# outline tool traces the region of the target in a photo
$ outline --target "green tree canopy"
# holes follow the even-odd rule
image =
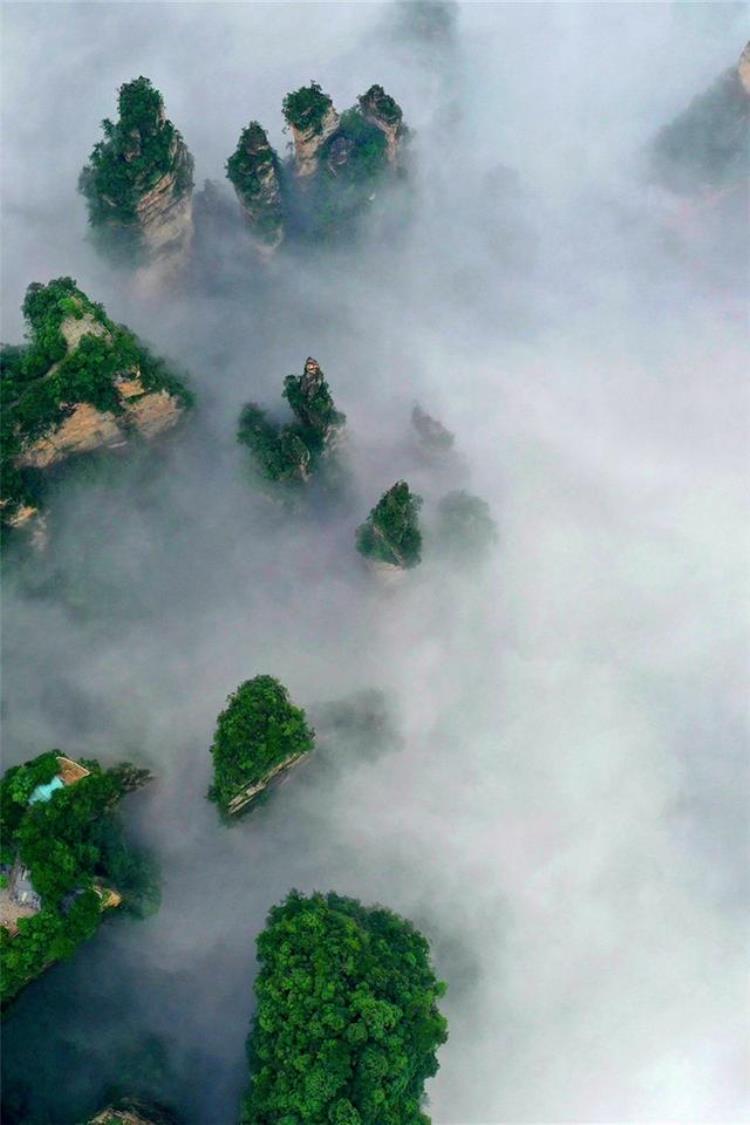
[[[281,165],[276,153],[269,143],[266,133],[258,122],[252,121],[241,133],[235,151],[226,163],[227,175],[245,209],[245,213],[252,225],[254,233],[265,243],[272,245],[279,240],[284,224],[283,207],[280,186]]]
[[[418,513],[422,503],[421,497],[411,493],[407,482],[401,481],[395,484],[381,498],[376,507],[372,509],[366,522],[359,527],[356,534],[357,547],[362,555],[372,560],[384,562],[404,568],[416,566],[420,562],[422,538],[418,520]]]
[[[255,403],[247,403],[240,414],[238,441],[250,449],[263,475],[273,481],[300,481],[308,478],[326,449],[330,447],[335,433],[345,423],[345,415],[336,409],[327,382],[317,361],[308,356],[302,376],[289,375],[285,378],[283,394],[295,415],[295,421],[282,425],[276,424],[268,419],[265,411]]]
[[[127,764],[105,771],[95,760],[84,761],[88,774],[53,791],[47,800],[29,801],[38,785],[47,785],[61,770],[59,751],[50,751],[22,765],[8,769],[0,782],[0,832],[2,836],[2,862],[7,872],[14,863],[27,869],[34,890],[41,900],[41,910],[32,916],[19,918],[17,935],[0,929],[0,966],[2,970],[2,1003],[6,1003],[55,960],[68,956],[98,928],[107,887],[116,889],[132,912],[142,915],[158,907],[158,874],[150,857],[132,850],[125,842],[113,809],[124,794],[147,781],[150,775]]]
[[[28,288],[23,305],[29,343],[25,346],[3,347],[0,351],[0,424],[3,489],[3,515],[7,520],[22,503],[36,502],[42,489],[35,470],[19,469],[14,462],[26,447],[61,424],[77,403],[88,403],[99,410],[122,416],[124,407],[116,386],[118,378],[136,372],[144,392],[165,391],[178,398],[185,407],[191,404],[192,396],[163,360],[156,357],[129,329],[110,320],[101,304],[91,301],[71,277],[61,277],[44,284],[33,282]],[[86,320],[88,329],[73,346],[68,346],[62,328]]]
[[[323,92],[321,86],[312,80],[308,86],[304,86],[295,91],[288,93],[283,100],[283,114],[287,123],[301,131],[306,131],[310,129],[316,134],[320,134],[322,130],[322,122],[333,103],[331,98]]]
[[[95,145],[79,179],[79,189],[86,198],[91,226],[132,228],[135,236],[139,221],[137,208],[141,197],[149,191],[168,173],[174,177],[173,195],[178,199],[193,189],[193,160],[178,131],[165,115],[162,96],[145,76],[120,86],[118,98],[119,120],[114,124],[109,118],[102,121],[104,138]]]
[[[243,1108],[242,1125],[278,1125],[282,1123],[334,1123],[338,1125],[422,1125],[430,1121],[422,1111],[425,1081],[438,1071],[436,1049],[447,1039],[447,1025],[436,1004],[445,991],[430,965],[428,942],[410,922],[381,907],[366,908],[356,900],[331,893],[305,896],[294,890],[281,905],[273,907],[256,946],[261,969],[255,983],[257,1007],[249,1043],[251,1086]]]
[[[311,751],[314,744],[314,733],[307,723],[304,711],[291,702],[287,689],[276,679],[269,675],[260,675],[241,684],[228,698],[226,707],[219,715],[211,751],[214,765],[214,780],[208,796],[226,813],[232,811],[231,805],[247,788],[264,783],[269,774],[278,767]]]

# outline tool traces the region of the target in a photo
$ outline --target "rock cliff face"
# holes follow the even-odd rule
[[[301,376],[290,375],[285,378],[283,393],[295,417],[293,422],[282,425],[269,421],[264,410],[255,403],[247,403],[240,414],[238,441],[250,449],[263,475],[270,480],[288,482],[306,482],[323,459],[336,448],[346,417],[336,409],[322,370],[315,359],[308,357]]]
[[[44,471],[72,456],[125,445],[134,435],[150,440],[177,424],[191,398],[180,382],[127,329],[111,322],[101,306],[93,304],[69,277],[45,285],[31,285],[23,306],[32,339],[29,347],[3,349],[3,498],[0,503],[4,523],[16,527],[28,522],[39,511]]]
[[[326,141],[336,130],[339,119],[331,99],[316,82],[311,82],[308,87],[302,87],[286,96],[283,105],[284,118],[292,131],[295,152],[294,161],[294,173],[297,179],[304,181],[315,175],[319,169],[321,152]]]
[[[750,96],[750,42],[748,42],[743,51],[738,62],[737,71],[740,81],[746,93]]]
[[[138,220],[149,258],[163,260],[168,257],[175,265],[184,263],[189,255],[193,237],[192,193],[181,190],[180,185],[190,173],[192,168],[192,159],[183,143],[174,140],[169,159],[174,165],[174,170],[164,174],[155,185],[141,196],[136,206]]]
[[[103,121],[104,139],[95,145],[88,163],[81,174],[78,186],[87,199],[90,223],[104,249],[118,257],[141,264],[158,265],[162,271],[172,271],[184,265],[188,258],[193,236],[192,204],[193,160],[179,133],[166,117],[161,95],[146,78],[141,77],[119,88],[119,122]]]
[[[655,176],[667,187],[681,194],[690,195],[729,189],[743,182],[750,170],[750,44],[747,44],[736,66],[728,70],[706,91],[694,99],[687,109],[661,130],[655,139],[651,155]]]
[[[301,130],[292,124],[292,130],[295,152],[295,173],[300,180],[313,176],[318,170],[320,162],[320,154],[325,142],[338,128],[339,117],[332,105],[326,112],[318,129],[311,126]]]
[[[359,104],[364,118],[383,132],[387,145],[386,151],[388,163],[393,166],[397,165],[401,143],[406,133],[401,109],[392,97],[386,94],[382,86],[374,84],[366,93],[359,98]]]
[[[283,114],[294,141],[294,154],[284,165],[270,146],[265,132],[257,122],[252,122],[240,137],[237,149],[227,164],[228,176],[234,186],[246,219],[266,256],[271,256],[284,237],[320,243],[352,237],[357,232],[359,220],[370,209],[383,186],[403,173],[402,147],[407,134],[399,105],[377,84],[360,97],[357,105],[338,115],[329,96],[314,82],[286,95],[283,104]]]
[[[284,224],[280,177],[280,161],[269,143],[266,133],[257,122],[252,122],[241,134],[236,151],[227,163],[227,174],[235,189],[244,217],[254,236],[261,256],[271,256],[284,239]]]
[[[300,423],[300,435],[314,453],[332,451],[338,441],[346,417],[336,409],[321,367],[313,357],[307,357],[302,376],[286,376],[284,394]]]

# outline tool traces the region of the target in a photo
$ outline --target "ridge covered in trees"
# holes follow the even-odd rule
[[[104,771],[96,760],[69,761],[57,751],[49,751],[25,764],[7,769],[0,783],[0,826],[1,830],[4,908],[21,915],[0,927],[0,964],[2,968],[2,1004],[6,1004],[55,961],[69,957],[83,941],[92,936],[101,922],[104,908],[122,903],[139,916],[157,909],[159,898],[155,869],[148,857],[134,852],[125,842],[114,808],[124,795],[148,781],[150,774],[127,764]],[[32,914],[25,910],[14,911],[14,884],[20,879],[31,884],[23,896],[34,904]],[[73,770],[73,778],[61,782],[67,771]]]
[[[447,1040],[447,1022],[436,1006],[446,987],[437,980],[430,962],[428,942],[409,922],[383,907],[364,907],[359,901],[332,893],[305,896],[293,890],[283,903],[270,909],[266,928],[256,940],[260,971],[254,985],[257,1005],[248,1046],[251,1082],[241,1117],[242,1125],[269,1125],[280,1122],[330,1122],[336,1125],[427,1125],[429,1119],[423,1111],[425,1081],[438,1071],[437,1048]]]
[[[232,815],[240,811],[262,792],[273,778],[312,750],[314,745],[314,732],[307,724],[304,710],[295,706],[291,701],[287,689],[276,679],[268,675],[259,675],[240,685],[228,698],[226,708],[219,714],[211,751],[213,758],[213,781],[208,797],[217,803],[222,813]]]
[[[2,519],[10,524],[23,506],[38,507],[43,490],[43,475],[31,454],[35,444],[59,428],[81,403],[109,415],[125,430],[137,430],[137,402],[152,392],[166,392],[181,407],[191,406],[192,396],[163,360],[155,356],[129,329],[110,320],[101,304],[92,302],[71,277],[60,277],[46,284],[31,283],[22,306],[27,326],[28,344],[0,347],[0,391],[2,455]],[[129,397],[122,395],[125,380]]]

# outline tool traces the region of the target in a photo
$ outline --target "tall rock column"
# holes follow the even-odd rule
[[[90,222],[103,249],[131,263],[155,265],[171,269],[184,265],[189,255],[193,232],[192,206],[193,160],[179,132],[166,117],[162,97],[147,78],[141,77],[120,87],[118,100],[119,118],[116,124],[106,118],[103,122],[104,139],[96,144],[79,180],[79,188],[87,200]]]
[[[316,82],[312,82],[307,86],[288,94],[283,101],[283,114],[292,131],[295,150],[294,173],[299,180],[305,180],[315,175],[319,167],[321,150],[325,142],[336,130],[339,120],[331,99]]]
[[[358,99],[361,111],[365,119],[383,132],[387,145],[386,153],[389,164],[396,165],[401,142],[407,133],[403,121],[402,110],[393,98],[386,94],[382,86],[373,84],[367,92]]]
[[[235,190],[247,223],[255,239],[259,251],[263,257],[270,257],[284,239],[284,224],[280,177],[280,163],[277,155],[269,143],[266,133],[257,122],[251,122],[241,133],[236,150],[227,162],[227,175]]]

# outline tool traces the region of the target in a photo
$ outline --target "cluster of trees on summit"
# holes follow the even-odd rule
[[[254,119],[241,132],[235,149],[226,162],[226,173],[238,199],[241,214],[261,253],[272,253],[286,239],[319,243],[354,237],[361,217],[370,209],[381,186],[402,179],[406,167],[400,151],[407,134],[400,106],[378,85],[371,86],[353,106],[339,115],[321,86],[313,81],[283,98],[283,117],[294,138],[295,154],[283,161],[271,146],[265,129]],[[178,215],[185,228],[192,226],[189,204],[193,189],[194,161],[181,135],[166,115],[162,94],[142,75],[118,89],[118,120],[103,119],[103,138],[96,143],[79,177],[79,188],[87,201],[90,225],[100,247],[120,260],[143,261],[153,255],[154,212],[160,210],[172,220]]]

